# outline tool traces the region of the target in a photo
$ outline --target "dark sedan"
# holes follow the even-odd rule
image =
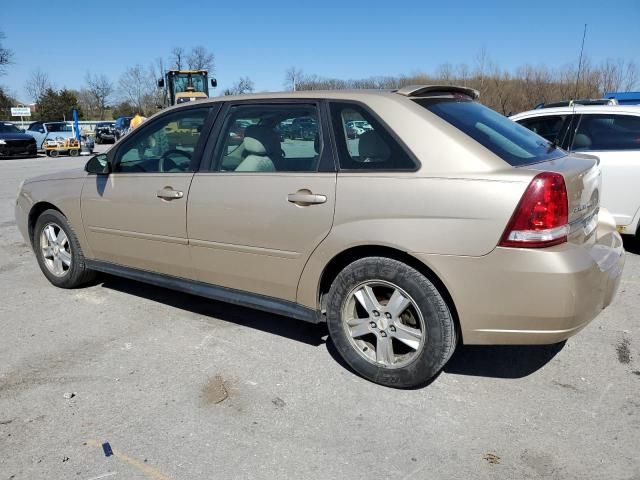
[[[96,124],[95,131],[95,143],[100,144],[108,142],[112,143],[116,141],[115,128],[115,122],[101,122]]]
[[[32,136],[25,133],[12,124],[7,122],[0,122],[0,158],[17,157],[37,157],[37,152],[36,141]]]

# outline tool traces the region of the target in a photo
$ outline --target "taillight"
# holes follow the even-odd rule
[[[501,239],[500,246],[509,247],[538,248],[546,247],[566,242],[569,231],[568,218],[568,206],[566,186],[561,174],[550,172],[545,172],[536,176],[531,182],[519,203]]]

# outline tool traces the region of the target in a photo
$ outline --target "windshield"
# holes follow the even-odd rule
[[[417,99],[416,102],[463,132],[478,142],[511,165],[516,166],[526,165],[554,159],[567,155],[565,151],[559,148],[552,143],[528,129],[512,121],[483,105],[473,101],[456,99],[449,100]]]
[[[23,133],[23,132],[12,124],[10,123],[0,123],[0,133]]]
[[[175,93],[179,93],[187,91],[189,84],[189,76],[192,80],[192,84],[194,91],[207,93],[207,86],[204,74],[178,74],[173,77],[174,85],[174,89]]]
[[[47,123],[46,126],[48,132],[72,132],[72,127],[70,124],[62,123]]]

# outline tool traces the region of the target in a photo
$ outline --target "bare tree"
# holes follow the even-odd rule
[[[94,95],[88,89],[84,88],[76,92],[78,104],[81,110],[87,118],[96,118],[99,114],[99,108]]]
[[[152,68],[155,78],[161,79],[164,78],[165,74],[165,69],[164,62],[162,58],[163,57],[157,57],[154,64],[153,63],[151,68]]]
[[[597,70],[599,77],[599,89],[601,93],[609,92],[613,91],[630,90],[635,87],[638,79],[638,73],[637,68],[634,62],[626,62],[621,59],[616,60],[608,59],[601,63]]]
[[[143,66],[138,64],[127,69],[121,77],[119,81],[119,88],[122,98],[147,114],[152,112],[155,106],[154,102],[157,94],[156,84],[153,72],[146,70]]]
[[[451,84],[454,79],[454,70],[451,64],[446,63],[439,66],[435,74],[438,80],[446,84]]]
[[[25,91],[32,100],[37,103],[48,89],[53,88],[51,82],[47,73],[38,68],[31,73],[25,84]]]
[[[462,63],[457,65],[456,70],[456,76],[457,78],[463,86],[467,86],[471,78],[471,72],[469,67],[466,63]]]
[[[145,99],[147,107],[153,110],[162,105],[166,105],[166,97],[165,99],[166,90],[164,89],[157,88],[157,79],[164,78],[165,74],[164,65],[162,58],[158,57],[155,62],[150,64],[148,70],[149,82],[149,90]]]
[[[157,57],[155,63],[151,63],[150,70],[155,81],[162,79],[164,80],[166,72],[164,62],[162,57]],[[156,91],[156,96],[158,100],[156,103],[158,105],[166,105],[168,101],[166,96],[167,94],[165,88],[161,89],[159,87]]]
[[[187,58],[187,63],[190,70],[205,70],[214,71],[214,57],[213,53],[209,52],[205,47],[201,46],[197,46],[192,49]]]
[[[490,60],[485,47],[482,47],[476,55],[474,60],[476,64],[475,75],[478,81],[477,89],[481,92],[483,92],[485,87],[485,78],[488,64]]]
[[[254,91],[254,84],[252,80],[248,77],[242,77],[230,87],[224,90],[223,95],[239,95],[247,93],[250,93]]]
[[[93,75],[87,72],[85,79],[88,92],[93,96],[101,120],[104,119],[104,113],[111,97],[114,91],[114,85],[105,74],[97,75]]]
[[[178,70],[182,70],[185,64],[185,60],[186,54],[185,49],[181,47],[174,47],[171,52],[170,60],[172,67]]]
[[[290,67],[285,73],[285,80],[284,84],[285,88],[289,91],[296,92],[298,85],[301,81],[304,74],[303,74],[302,70],[298,69],[295,67]]]
[[[3,47],[2,42],[6,37],[4,33],[0,31],[0,76],[6,74],[6,66],[11,63],[13,55],[12,51],[8,49]]]
[[[629,61],[625,68],[625,73],[623,78],[623,82],[620,89],[628,91],[635,89],[639,83],[639,74],[637,65],[634,61]]]

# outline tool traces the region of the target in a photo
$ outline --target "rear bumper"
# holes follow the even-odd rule
[[[415,255],[433,268],[447,286],[455,304],[460,321],[464,344],[549,344],[563,341],[583,328],[611,303],[619,285],[625,260],[621,237],[617,231],[612,216],[605,210],[601,210],[595,241],[585,245],[564,244],[544,249],[497,248],[488,255],[481,257],[449,257],[425,255]]]

